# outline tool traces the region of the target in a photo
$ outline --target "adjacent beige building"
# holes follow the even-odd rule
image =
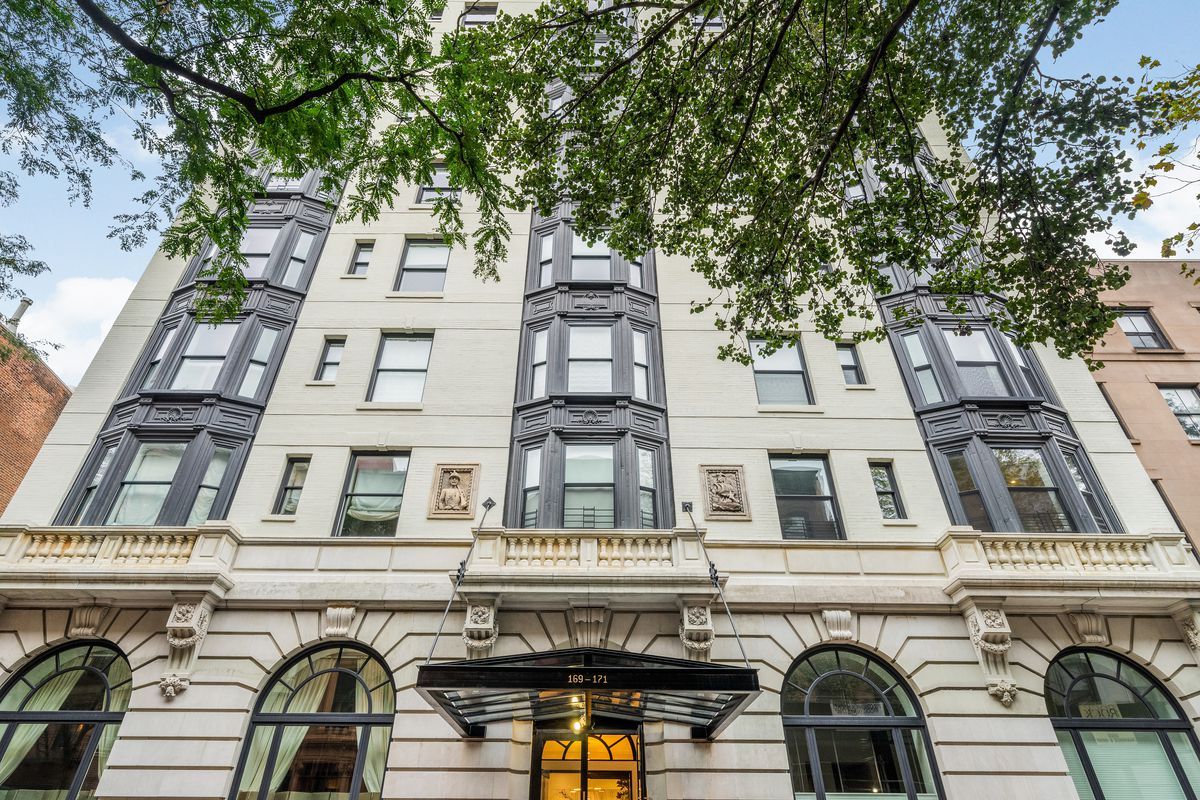
[[[1187,272],[1188,264],[1172,260],[1125,260],[1131,279],[1122,289],[1106,293],[1105,302],[1122,308],[1122,317],[1092,354],[1105,365],[1094,376],[1111,402],[1149,476],[1160,489],[1181,524],[1194,543],[1200,535],[1200,494],[1197,490],[1196,475],[1200,473],[1200,287]]]
[[[199,264],[153,259],[0,523],[0,790],[15,798],[675,800],[909,798],[954,800],[1196,797],[1200,782],[1194,723],[1200,711],[1200,566],[1084,364],[1013,347],[992,327],[982,300],[961,318],[909,275],[879,302],[890,340],[849,346],[824,340],[801,318],[797,347],[759,356],[753,369],[715,358],[723,336],[688,304],[707,291],[685,260],[648,254],[635,262],[573,237],[569,205],[547,219],[514,213],[512,257],[495,284],[471,277],[472,253],[438,245],[428,201],[446,187],[397,187],[407,201],[372,225],[334,223],[312,182],[266,179],[244,246],[254,275],[245,313],[219,329],[197,324],[187,308]],[[925,311],[923,326],[897,326],[891,311],[903,303]]]

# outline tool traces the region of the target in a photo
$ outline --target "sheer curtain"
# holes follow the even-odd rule
[[[363,769],[363,783],[366,791],[376,798],[380,797],[385,770],[390,734],[390,727],[384,726],[379,726],[371,729],[368,740],[368,746]],[[359,800],[365,800],[361,794]]]
[[[38,689],[36,695],[23,710],[28,711],[59,711],[64,701],[68,698],[78,682],[84,674],[84,670],[74,669],[57,675]],[[47,723],[29,723],[16,726],[8,745],[0,759],[0,781],[7,779],[17,768],[46,729]]]

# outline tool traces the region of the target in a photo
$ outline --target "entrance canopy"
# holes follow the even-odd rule
[[[734,667],[594,648],[580,648],[547,652],[424,665],[419,668],[416,689],[463,737],[480,738],[489,722],[513,719],[544,721],[581,717],[589,707],[592,715],[634,721],[668,721],[692,726],[692,738],[712,739],[760,693],[756,670],[746,667]]]

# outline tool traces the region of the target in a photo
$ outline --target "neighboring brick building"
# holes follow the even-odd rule
[[[1126,261],[1132,277],[1123,289],[1102,295],[1107,304],[1124,306],[1124,315],[1095,349],[1094,356],[1106,365],[1093,375],[1118,415],[1142,463],[1194,544],[1200,544],[1200,493],[1196,489],[1196,477],[1200,469],[1200,286],[1181,272],[1180,261],[1155,259]]]
[[[0,324],[0,370],[0,513],[6,508],[70,396],[72,392],[41,359],[31,355],[27,356],[11,347],[15,342],[12,332],[21,313],[28,304],[23,300],[21,308],[11,320]]]

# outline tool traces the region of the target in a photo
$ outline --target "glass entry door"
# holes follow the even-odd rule
[[[539,728],[535,739],[530,791],[530,800],[642,800],[644,796],[644,777],[640,730],[604,727],[598,725],[588,732],[575,732],[568,728]]]

